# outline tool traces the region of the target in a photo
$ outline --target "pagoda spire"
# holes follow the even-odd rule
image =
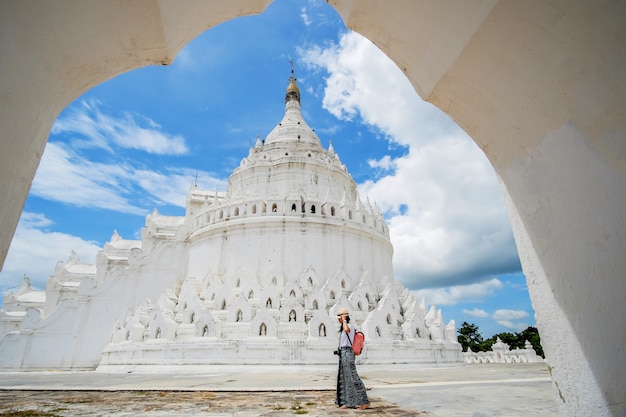
[[[265,145],[270,145],[274,143],[282,142],[307,143],[316,147],[321,147],[321,143],[319,138],[315,133],[306,123],[301,112],[300,91],[297,84],[294,69],[294,62],[290,59],[291,67],[291,74],[285,96],[285,112],[283,117],[279,124],[270,132],[265,141]]]
[[[294,72],[294,64],[293,59],[290,60],[291,66],[291,75],[289,84],[286,91],[285,104],[291,100],[295,100],[300,104],[300,91],[296,83],[296,80]]]

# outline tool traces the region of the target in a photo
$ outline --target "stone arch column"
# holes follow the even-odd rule
[[[626,362],[614,359],[623,357],[624,317],[626,225],[625,99],[626,64],[622,54],[626,36],[623,27],[626,2],[573,0],[568,2],[473,0],[462,2],[381,2],[377,0],[329,0],[349,26],[377,44],[403,70],[419,94],[453,117],[472,137],[490,159],[502,183],[551,372],[562,415],[587,416],[625,415],[626,409],[622,388],[626,383]],[[85,3],[59,0],[53,3],[9,2],[0,3],[0,55],[4,57],[0,72],[0,125],[3,129],[0,144],[0,259],[3,263],[53,121],[68,103],[90,88],[125,71],[147,65],[168,64],[185,44],[208,28],[232,18],[261,12],[271,0],[194,1],[182,4],[173,1],[111,2]]]
[[[614,359],[623,355],[626,280],[622,279],[626,266],[626,157],[626,123],[622,109],[626,108],[625,90],[614,91],[626,82],[626,62],[620,52],[626,42],[626,33],[619,22],[626,16],[626,6],[618,1],[593,4],[582,1],[563,3],[480,1],[451,5],[442,3],[394,8],[371,1],[356,2],[332,1],[348,26],[372,40],[401,67],[420,95],[446,112],[473,137],[492,163],[503,186],[522,263],[528,284],[561,413],[570,416],[601,415],[623,415],[626,411],[625,399],[618,387],[624,385],[625,363]]]

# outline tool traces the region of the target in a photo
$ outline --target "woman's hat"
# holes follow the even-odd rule
[[[346,315],[350,314],[347,308],[339,308],[337,312],[337,316]]]

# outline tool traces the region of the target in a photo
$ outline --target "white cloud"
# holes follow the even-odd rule
[[[499,309],[494,312],[492,316],[493,319],[498,321],[501,320],[517,320],[527,318],[529,317],[529,313],[525,311],[521,310],[515,310]]]
[[[494,312],[491,317],[499,324],[504,327],[512,330],[518,332],[522,331],[531,325],[524,321],[519,321],[530,317],[529,313],[523,310],[517,310],[499,309]]]
[[[134,178],[138,185],[148,192],[148,193],[162,201],[180,207],[185,207],[187,194],[194,181],[199,188],[207,190],[217,190],[221,191],[226,189],[226,181],[215,178],[205,172],[190,169],[180,168],[166,170],[166,174],[145,170],[139,170],[135,171]]]
[[[75,146],[86,147],[98,147],[113,152],[113,146],[121,148],[141,150],[151,154],[170,155],[178,155],[186,153],[188,149],[182,136],[165,133],[160,130],[161,126],[149,118],[142,116],[135,117],[128,113],[121,117],[114,117],[101,111],[97,101],[83,101],[80,106],[73,107],[70,113],[59,118],[54,124],[51,132],[52,136],[64,134],[72,136],[72,141]]]
[[[379,160],[368,160],[368,164],[371,168],[380,169],[388,171],[393,169],[395,166],[394,162],[389,155],[385,155],[384,157]]]
[[[389,155],[368,163],[374,168],[394,170],[387,175],[359,185],[360,196],[367,196],[389,215],[388,220],[394,251],[394,270],[397,278],[411,289],[448,286],[481,281],[498,274],[514,272],[520,270],[519,259],[498,181],[488,160],[469,137],[442,112],[420,99],[400,70],[386,56],[367,40],[355,33],[346,33],[337,45],[311,48],[301,52],[303,62],[315,69],[323,69],[328,72],[323,102],[326,109],[340,119],[351,120],[360,117],[365,124],[378,128],[388,140],[409,147],[407,155],[393,159]],[[398,210],[405,205],[408,210]]]
[[[454,305],[463,302],[473,301],[476,302],[482,301],[491,296],[498,290],[503,289],[503,284],[497,277],[492,279],[478,283],[466,285],[460,285],[443,288],[438,288],[417,290],[412,292],[418,300],[424,299],[428,305]]]
[[[140,187],[147,191],[153,196],[158,196],[158,199],[173,205],[180,207],[185,207],[186,196],[193,181],[193,175],[166,175],[162,173],[146,170],[139,170],[135,172],[135,179]]]
[[[48,142],[43,155],[32,186],[31,193],[42,198],[54,201],[60,201],[73,206],[99,208],[142,215],[145,211],[131,204],[123,195],[129,192],[128,185],[132,179],[131,170],[124,166],[98,163],[89,161],[71,150],[58,143]]]
[[[145,215],[157,204],[164,203],[184,207],[187,192],[195,180],[200,188],[222,190],[226,187],[226,181],[214,177],[206,172],[184,168],[166,169],[160,172],[139,168],[122,161],[106,164],[91,161],[60,143],[48,142],[31,190],[32,194],[48,200],[61,202],[78,207],[105,209],[130,214]],[[130,200],[142,201],[145,207],[137,207]],[[137,198],[139,194],[146,194],[144,199]]]
[[[476,308],[471,309],[473,310],[462,309],[463,313],[473,317],[482,318],[484,318],[489,317],[489,313],[488,313],[484,310]]]
[[[46,231],[48,227],[52,226],[52,222],[43,215],[36,213],[23,212],[22,216],[18,225],[4,265],[0,274],[0,280],[3,289],[21,284],[23,275],[27,274],[31,279],[31,283],[38,289],[45,289],[45,284],[48,276],[53,274],[56,263],[60,260],[66,260],[73,250],[83,263],[94,264],[98,250],[102,249],[94,242],[86,241],[78,237],[63,233]]]
[[[530,324],[526,323],[518,322],[518,323],[506,320],[498,320],[497,323],[504,327],[512,330],[516,332],[520,332],[524,330],[530,326]]]
[[[307,11],[306,7],[302,7],[300,10],[300,16],[305,26],[309,27],[312,23],[311,19],[308,14]]]

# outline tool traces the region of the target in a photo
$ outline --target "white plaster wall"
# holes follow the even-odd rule
[[[609,359],[624,357],[626,281],[623,274],[626,269],[625,213],[626,205],[626,119],[622,110],[626,107],[626,61],[624,57],[626,4],[618,1],[529,2],[485,1],[450,5],[444,2],[406,4],[396,9],[368,0],[360,2],[333,1],[349,26],[371,39],[404,70],[420,95],[451,115],[473,138],[491,160],[510,198],[512,217],[519,216],[515,232],[547,359],[551,366],[557,401],[563,416],[610,416],[626,414],[624,392],[626,361]],[[418,24],[409,22],[410,18],[430,14]]]
[[[619,178],[609,179],[617,174],[599,161],[597,156],[584,142],[580,134],[567,127],[556,135],[548,137],[525,164],[518,164],[512,168],[520,177],[528,180],[533,185],[516,183],[536,198],[522,220],[520,212],[513,205],[507,193],[513,227],[518,245],[544,348],[550,349],[545,358],[554,377],[555,396],[565,408],[565,398],[582,404],[573,415],[607,415],[607,402],[619,411],[624,399],[624,391],[613,384],[622,379],[626,370],[624,361],[615,358],[625,357],[624,346],[619,340],[626,340],[626,332],[623,325],[626,280],[617,278],[626,272],[626,243],[623,232],[626,228],[626,187],[614,186],[620,183]],[[532,237],[524,226],[524,221],[536,224],[544,229],[544,235],[534,233]],[[557,181],[565,184],[560,189],[547,191],[545,184],[549,181]],[[553,169],[546,169],[545,157],[553,155]],[[600,185],[604,182],[610,185],[609,189]],[[543,201],[551,201],[549,205],[539,204]],[[556,215],[559,211],[570,215]],[[585,256],[591,251],[595,257]],[[558,259],[568,260],[562,264]]]
[[[144,303],[146,299],[155,302],[165,288],[175,288],[177,280],[182,280],[184,273],[185,248],[175,242],[158,246],[148,257],[137,260],[143,264],[142,268],[127,268],[107,273],[106,279],[99,282],[92,278],[84,278],[77,290],[78,298],[61,301],[47,316],[30,308],[19,332],[15,332],[0,339],[0,367],[7,370],[86,369],[94,369],[100,361],[104,346],[111,342],[111,335],[116,320],[123,320],[131,309],[138,304]],[[37,337],[30,337],[34,330]]]
[[[189,276],[204,277],[209,270],[222,276],[232,276],[240,269],[258,274],[246,278],[257,280],[274,272],[282,274],[286,280],[295,280],[311,265],[323,283],[343,267],[356,285],[363,274],[367,273],[374,284],[381,289],[393,279],[392,258],[392,249],[388,241],[382,236],[377,236],[358,229],[345,226],[338,221],[333,224],[323,224],[327,219],[301,221],[296,217],[267,215],[242,224],[243,220],[223,222],[213,226],[206,235],[191,239],[189,259]],[[337,231],[342,229],[340,236],[336,235]]]
[[[265,165],[257,162],[254,166],[241,166],[234,172],[229,181],[230,194],[235,197],[246,192],[251,194],[245,196],[249,199],[256,197],[274,198],[281,203],[287,196],[298,200],[303,196],[316,204],[319,214],[320,204],[328,200],[333,202],[337,210],[343,195],[352,205],[357,198],[355,183],[334,156],[328,155],[321,149],[316,152],[301,146],[295,147],[297,153],[298,149],[302,154],[299,161],[294,159],[293,155],[283,156],[286,151],[294,153],[294,148],[280,147],[265,145],[269,148],[273,148],[271,152],[266,150],[262,152],[270,157]],[[298,163],[309,171],[308,178],[294,177],[290,168]],[[313,159],[323,159],[335,162],[329,170],[329,164],[321,161],[315,161]],[[291,204],[287,204],[283,211],[290,212]],[[299,203],[296,212],[301,212]],[[305,156],[312,153],[313,157]],[[288,196],[284,193],[291,192]]]
[[[624,354],[625,324],[617,319],[625,316],[624,244],[625,104],[626,61],[624,57],[626,4],[622,1],[524,1],[470,0],[462,2],[381,2],[377,0],[330,0],[348,26],[370,38],[402,68],[419,94],[451,115],[469,133],[490,158],[510,197],[512,217],[519,219],[515,231],[548,360],[551,366],[563,416],[626,415],[623,387],[626,383]],[[0,124],[3,128],[0,146],[0,258],[3,262],[53,120],[72,99],[91,87],[126,70],[145,65],[170,62],[178,51],[201,31],[233,17],[260,12],[269,1],[197,1],[87,2],[66,0],[52,3],[0,2]]]
[[[102,360],[96,371],[100,372],[120,372],[120,364],[129,364],[123,368],[124,372],[133,371],[143,371],[154,372],[170,366],[177,372],[190,372],[185,366],[190,366],[195,373],[205,366],[242,364],[257,365],[317,365],[324,364],[328,365],[336,363],[336,358],[332,353],[337,345],[337,339],[333,336],[336,332],[334,328],[328,331],[332,336],[325,340],[319,339],[298,340],[278,339],[266,336],[261,338],[249,337],[244,340],[219,340],[207,338],[194,338],[191,343],[174,342],[163,339],[154,340],[147,343],[108,345],[104,350]],[[356,359],[361,363],[368,364],[368,357],[374,358],[375,364],[458,364],[462,353],[444,342],[434,345],[428,341],[424,341],[423,348],[419,344],[396,341],[392,343],[368,342],[362,354]],[[165,358],[163,352],[167,352],[169,356]]]

